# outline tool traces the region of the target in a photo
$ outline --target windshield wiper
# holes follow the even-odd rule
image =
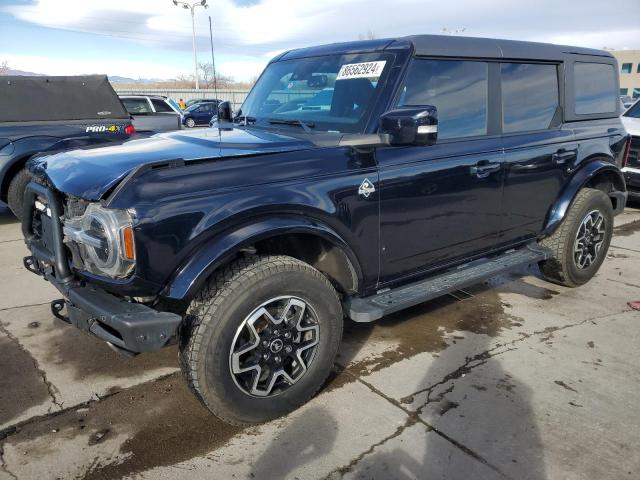
[[[299,126],[304,129],[306,133],[312,133],[312,128],[315,128],[315,124],[311,123],[306,123],[299,119],[270,119],[267,121],[271,124],[281,124]]]
[[[242,124],[246,125],[249,123],[254,123],[256,122],[256,118],[251,116],[241,115],[240,115],[233,118],[233,122],[236,123],[244,123]]]

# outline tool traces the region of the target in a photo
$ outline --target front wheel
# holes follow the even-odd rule
[[[188,128],[193,128],[195,127],[195,123],[194,119],[190,118],[189,118],[187,119],[186,119],[185,123]]]
[[[30,180],[29,174],[26,169],[22,169],[13,177],[9,184],[7,196],[7,204],[14,215],[20,220],[22,219],[23,209],[24,194],[26,187]]]
[[[554,283],[570,287],[582,285],[591,279],[597,272],[606,257],[613,231],[613,211],[611,202],[608,196],[600,190],[585,188],[579,192],[570,207],[563,222],[553,234],[540,243],[551,250],[552,254],[551,258],[540,263],[540,269],[546,279]]]
[[[181,334],[180,361],[183,373],[192,390],[215,415],[228,423],[240,425],[260,423],[287,414],[309,400],[320,388],[330,372],[341,339],[343,316],[337,293],[326,277],[308,264],[287,256],[266,256],[241,259],[231,264],[212,277],[189,308]]]

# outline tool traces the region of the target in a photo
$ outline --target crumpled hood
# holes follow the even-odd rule
[[[141,165],[163,161],[180,159],[188,161],[245,155],[255,155],[312,148],[314,143],[285,135],[259,129],[239,128],[220,130],[215,127],[190,131],[180,131],[158,134],[148,138],[129,141],[121,145],[82,150],[76,150],[35,157],[30,163],[29,168],[33,173],[46,177],[56,189],[62,192],[92,201],[98,200],[116,184],[135,168]]]

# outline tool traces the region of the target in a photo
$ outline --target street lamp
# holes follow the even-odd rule
[[[196,90],[200,89],[199,88],[198,73],[197,58],[195,38],[195,27],[194,12],[196,7],[201,6],[208,9],[207,0],[203,0],[196,2],[189,3],[183,1],[173,0],[173,4],[176,6],[182,6],[182,8],[190,10],[191,15],[192,19],[192,40],[193,46],[194,64],[195,86]]]

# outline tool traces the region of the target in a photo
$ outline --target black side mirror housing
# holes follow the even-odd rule
[[[380,118],[380,123],[379,134],[389,135],[390,144],[395,146],[408,145],[422,145],[427,146],[435,144],[437,140],[438,122],[437,109],[433,106],[421,106],[419,107],[403,107],[386,112]]]
[[[218,123],[227,122],[232,122],[232,109],[230,101],[223,101],[218,104],[218,113],[217,115],[218,119]]]

